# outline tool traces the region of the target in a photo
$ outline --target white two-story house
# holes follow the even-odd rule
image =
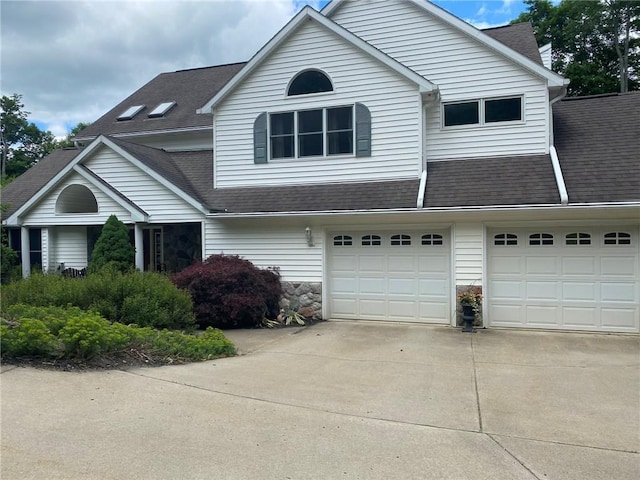
[[[158,76],[77,135],[78,148],[55,152],[3,190],[3,202],[11,204],[5,219],[14,246],[20,250],[24,275],[37,265],[46,271],[87,266],[102,223],[113,213],[131,228],[138,269],[177,271],[193,261],[216,253],[237,254],[262,267],[277,266],[294,305],[312,308],[317,317],[456,324],[457,292],[471,285],[483,288],[483,326],[622,332],[640,332],[640,93],[565,99],[567,80],[545,66],[529,23],[481,31],[425,0],[333,0],[321,12],[305,7],[246,63],[166,73]]]

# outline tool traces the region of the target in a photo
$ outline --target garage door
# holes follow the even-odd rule
[[[449,324],[450,306],[450,246],[449,233],[445,231],[408,231],[400,230],[393,232],[370,231],[366,232],[341,231],[329,234],[329,263],[328,267],[330,318],[384,320]]]
[[[637,227],[589,227],[562,229],[504,229],[490,232],[488,242],[489,246],[487,307],[489,324],[496,326],[518,326],[522,327],[615,332],[638,332],[640,328],[639,238]]]

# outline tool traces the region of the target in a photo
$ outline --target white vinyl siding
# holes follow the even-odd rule
[[[416,177],[421,170],[419,122],[421,111],[419,94],[415,85],[317,24],[308,21],[225,99],[215,112],[215,187],[252,186],[373,180]],[[253,127],[256,117],[263,112],[272,113],[350,105],[360,101],[371,111],[372,155],[368,157],[356,157],[352,154],[319,158],[270,160],[265,164],[256,165],[253,161]],[[292,78],[303,68],[319,68],[330,76],[334,86],[334,92],[286,97],[286,88]]]
[[[37,205],[29,211],[24,220],[25,224],[32,226],[61,225],[69,225],[104,224],[110,215],[115,214],[120,221],[129,222],[131,217],[130,213],[118,204],[115,201],[78,174],[73,173],[65,181],[55,188]],[[56,214],[56,203],[61,192],[67,187],[73,184],[82,185],[88,188],[92,192],[96,199],[98,206],[98,213]]]
[[[198,221],[202,220],[202,214],[177,195],[165,187],[160,183],[119,155],[108,148],[102,148],[83,164],[149,214],[151,223],[169,222],[185,222]]]
[[[483,258],[484,254],[483,227],[481,224],[456,224],[454,228],[455,271],[456,285],[475,285],[482,286],[483,278]]]
[[[58,227],[52,228],[52,253],[53,257],[49,267],[54,270],[60,263],[64,263],[64,268],[73,268],[80,269],[88,266],[87,252],[87,240],[86,227],[76,226],[70,226],[68,227]]]
[[[305,235],[306,224],[291,226],[269,226],[262,222],[257,222],[254,227],[241,226],[234,222],[223,222],[213,219],[207,219],[205,226],[205,233],[204,258],[214,254],[221,253],[240,256],[252,262],[257,266],[263,268],[275,266],[279,267],[282,280],[294,282],[322,282],[323,234],[320,228],[312,227],[314,246],[309,248]]]
[[[441,104],[428,105],[426,117],[426,151],[428,160],[523,154],[548,153],[548,136],[547,121],[549,108],[546,81],[525,70],[500,54],[483,45],[410,3],[399,0],[373,0],[366,2],[345,2],[332,17],[333,20],[434,83],[439,86],[442,102],[455,102],[482,98],[524,95],[524,122],[520,124],[508,124],[443,130],[441,123]]]

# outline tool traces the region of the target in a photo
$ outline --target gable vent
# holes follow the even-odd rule
[[[171,108],[176,105],[176,102],[172,101],[174,102],[167,102],[161,103],[152,110],[148,115],[149,118],[156,118],[164,116]]]
[[[117,119],[119,121],[129,120],[133,118],[143,109],[144,109],[145,105],[136,105],[138,106],[134,106],[130,107],[118,116]]]

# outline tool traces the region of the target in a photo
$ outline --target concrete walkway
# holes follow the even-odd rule
[[[243,354],[238,357],[187,365],[122,371],[72,373],[4,367],[1,377],[1,479],[451,479],[517,479],[636,480],[640,475],[640,336],[485,330],[466,335],[452,328],[365,322],[326,322],[307,328],[227,332]]]

